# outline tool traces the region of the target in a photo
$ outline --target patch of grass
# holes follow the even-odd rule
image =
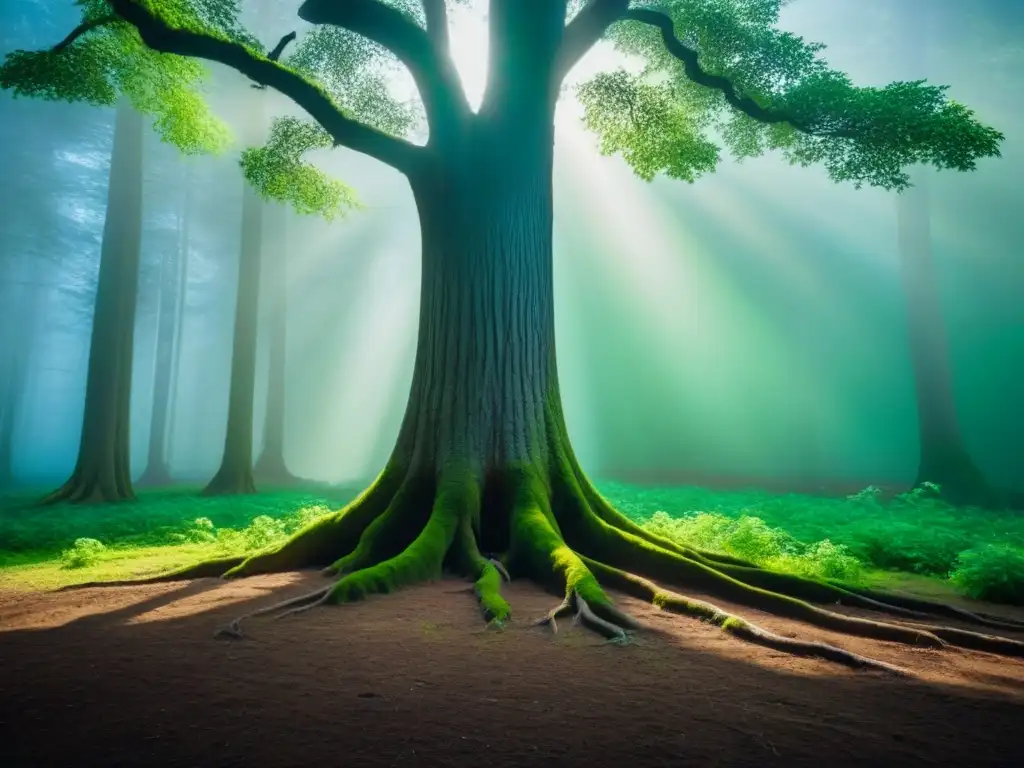
[[[754,491],[714,491],[692,487],[640,487],[617,483],[601,483],[600,491],[635,521],[661,533],[698,546],[728,552],[774,568],[805,575],[854,581],[863,579],[870,570],[897,571],[945,580],[967,596],[1001,602],[1020,602],[1024,586],[1024,516],[1014,513],[953,506],[941,500],[935,487],[926,487],[886,500],[878,489],[870,487],[848,498],[783,495]]]
[[[97,539],[107,547],[148,547],[187,542],[200,543],[204,540],[195,521],[201,519],[208,522],[208,532],[214,529],[247,529],[258,517],[273,521],[285,518],[301,518],[305,510],[337,509],[356,496],[359,489],[334,489],[271,491],[252,496],[202,497],[198,488],[177,487],[140,492],[136,501],[101,505],[79,505],[63,504],[41,507],[34,503],[42,494],[22,494],[0,498],[0,567],[48,559],[73,546],[77,538]],[[251,535],[250,547],[259,548],[278,533],[273,522],[262,521]]]
[[[885,501],[873,487],[845,499],[752,492],[719,492],[696,488],[649,488],[602,482],[600,490],[632,519],[660,534],[698,547],[730,553],[779,570],[813,577],[909,590],[942,598],[958,593],[977,599],[1024,604],[1024,517],[1015,514],[951,507],[926,488]],[[359,490],[278,491],[243,497],[202,498],[194,488],[143,492],[136,502],[106,505],[37,507],[0,498],[0,588],[51,588],[84,581],[144,577],[211,557],[255,551],[275,544],[323,514],[339,508],[353,498]]]

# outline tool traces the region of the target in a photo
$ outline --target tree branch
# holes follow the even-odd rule
[[[442,125],[469,111],[468,105],[460,81],[446,54],[442,55],[435,49],[427,32],[397,9],[377,0],[306,0],[299,8],[298,17],[312,24],[329,24],[350,30],[382,46],[393,53],[410,71],[419,91],[432,128]]]
[[[258,83],[269,86],[289,97],[310,114],[332,137],[337,144],[375,158],[407,174],[416,170],[422,150],[414,145],[345,116],[322,89],[294,72],[238,44],[219,38],[171,26],[134,0],[107,0],[119,17],[136,27],[144,43],[155,51],[220,62],[238,71]]]
[[[117,16],[111,15],[83,22],[80,24],[60,42],[51,48],[51,53],[57,53],[71,45],[76,40],[81,36],[96,28],[110,24],[119,20]]]
[[[570,71],[599,40],[613,23],[623,18],[628,10],[629,0],[591,0],[566,27],[556,69],[557,82],[561,82]]]
[[[662,12],[644,9],[630,9],[622,15],[620,19],[640,22],[659,28],[667,51],[682,62],[685,73],[688,79],[698,84],[721,92],[727,102],[735,109],[762,123],[769,124],[787,123],[800,132],[812,135],[848,138],[858,138],[853,132],[838,130],[822,130],[782,110],[763,107],[751,98],[740,93],[728,78],[709,73],[701,67],[697,52],[686,46],[676,37],[673,20]]]
[[[426,20],[427,33],[439,55],[448,55],[450,44],[447,10],[446,9],[445,0],[421,0]]]
[[[267,54],[267,59],[273,62],[278,62],[284,50],[290,43],[296,39],[297,33],[293,31],[282,37],[273,50]],[[251,88],[258,89],[264,89],[268,86],[259,84],[253,84]]]

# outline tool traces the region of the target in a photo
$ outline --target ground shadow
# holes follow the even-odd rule
[[[160,594],[138,593],[136,604],[46,629],[10,629],[0,632],[0,720],[5,766],[293,766],[341,764],[349,768],[406,765],[568,766],[743,765],[1024,765],[1024,745],[1019,738],[1024,696],[992,695],[969,688],[857,673],[809,659],[789,663],[769,651],[744,645],[697,621],[662,622],[633,647],[612,647],[563,623],[557,636],[530,623],[551,607],[551,597],[535,588],[514,583],[507,591],[517,619],[504,631],[483,630],[474,599],[461,582],[448,580],[341,608],[326,608],[283,620],[252,620],[245,641],[215,641],[213,631],[242,611],[270,603],[322,583],[316,576],[291,574],[225,583],[216,580],[114,590],[156,590]],[[1024,679],[1019,661],[1008,661],[1007,680]],[[103,601],[102,590],[83,590],[79,597]],[[174,603],[195,605],[195,611],[173,611]]]

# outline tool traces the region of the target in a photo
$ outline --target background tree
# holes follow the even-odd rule
[[[135,498],[131,481],[129,454],[129,415],[135,310],[137,302],[142,220],[142,163],[143,119],[128,103],[118,106],[112,151],[107,215],[105,221],[89,359],[84,417],[77,462],[71,476],[64,485],[45,499],[45,503],[111,501]]]
[[[274,486],[292,485],[296,480],[289,470],[285,461],[285,435],[287,347],[288,268],[287,208],[280,204],[271,204],[265,209],[264,262],[263,267],[267,275],[262,297],[265,303],[269,340],[268,379],[262,449],[253,471],[256,478],[261,483]]]
[[[931,208],[929,200],[929,168],[916,168],[913,173],[914,184],[898,194],[897,208],[900,263],[907,309],[909,344],[914,374],[918,416],[919,446],[920,453],[915,487],[934,482],[945,498],[956,504],[999,505],[1002,501],[989,484],[967,449],[958,420],[945,319],[932,250],[931,231]],[[915,25],[905,30],[903,43],[915,68],[922,71],[927,68],[932,22],[930,4],[914,0],[917,17]]]
[[[418,346],[408,407],[393,454],[378,480],[349,507],[310,526],[273,551],[204,563],[172,576],[245,575],[323,564],[333,583],[270,609],[301,610],[326,602],[344,602],[437,576],[446,564],[472,577],[485,616],[500,624],[511,614],[498,589],[503,572],[538,579],[566,596],[548,620],[570,610],[594,630],[619,641],[637,624],[612,605],[601,584],[647,596],[666,609],[711,620],[736,635],[794,653],[814,654],[853,666],[890,667],[835,647],[773,635],[706,603],[666,592],[652,578],[853,634],[936,648],[948,642],[1019,654],[1024,645],[936,625],[903,625],[843,616],[810,604],[838,602],[921,619],[922,609],[993,623],[939,604],[886,595],[880,601],[843,587],[759,569],[734,558],[684,547],[648,533],[611,507],[594,489],[574,458],[562,414],[555,356],[552,278],[552,174],[555,106],[563,80],[580,58],[605,34],[649,63],[645,73],[601,73],[579,89],[587,125],[601,136],[604,152],[619,153],[646,179],[661,173],[689,181],[715,168],[721,151],[705,133],[714,128],[739,158],[778,148],[797,164],[821,163],[833,179],[900,190],[909,184],[905,168],[919,162],[970,171],[979,157],[997,155],[1001,136],[936,87],[917,82],[862,89],[823,62],[819,47],[777,30],[779,0],[668,0],[658,3],[492,0],[489,17],[490,67],[480,110],[471,110],[450,57],[446,5],[436,0],[402,2],[306,0],[298,14],[313,26],[289,62],[277,63],[188,8],[188,4],[110,0],[106,6],[156,51],[219,61],[289,96],[316,121],[277,120],[266,148],[246,153],[242,167],[248,179],[268,197],[292,200],[301,211],[332,211],[345,199],[300,158],[307,149],[342,145],[387,163],[407,177],[420,215],[423,266]],[[419,90],[430,133],[425,145],[413,144],[379,119],[385,113],[354,100],[384,51],[407,66]]]
[[[186,179],[185,191],[177,217],[178,242],[161,258],[157,305],[157,320],[153,393],[147,461],[145,470],[137,482],[139,486],[160,487],[170,485],[173,481],[169,470],[167,452],[169,432],[168,425],[171,413],[171,399],[176,385],[175,368],[176,351],[180,345],[181,318],[183,314],[184,291],[186,286],[189,233],[188,219],[189,193]]]

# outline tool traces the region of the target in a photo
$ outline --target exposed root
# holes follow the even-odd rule
[[[604,527],[591,541],[599,542],[600,560],[614,566],[632,569],[667,582],[700,589],[718,597],[826,629],[862,637],[895,642],[918,647],[942,648],[947,644],[1001,655],[1024,656],[1024,642],[928,623],[883,622],[843,615],[817,607],[786,593],[787,585],[802,590],[814,586],[837,588],[785,574],[727,566],[715,569],[639,540],[599,522]],[[922,613],[888,605],[850,593],[854,605],[913,618],[923,617]],[[738,572],[749,578],[753,572],[763,584],[769,576],[775,590],[764,589],[734,578]]]
[[[511,582],[511,578],[507,570],[500,560],[492,557],[485,558],[498,572],[506,582]]]
[[[516,562],[523,565],[535,574],[548,574],[548,586],[556,585],[564,591],[564,601],[538,623],[551,626],[553,632],[557,634],[557,617],[571,610],[575,615],[575,621],[614,642],[623,643],[628,641],[627,632],[639,628],[639,623],[616,608],[582,560],[565,544],[543,494],[539,494],[527,483],[521,490],[513,517],[513,551]]]
[[[556,619],[560,617],[573,612],[572,600],[568,595],[559,605],[549,611],[545,617],[536,622],[536,626],[549,626],[553,634],[557,634],[558,629]]]
[[[546,471],[534,465],[505,469],[487,496],[480,473],[447,469],[439,476],[432,470],[414,474],[390,465],[366,492],[340,512],[321,518],[280,545],[249,557],[218,558],[147,579],[103,583],[131,585],[211,576],[238,577],[319,566],[335,579],[327,586],[242,615],[218,631],[218,636],[240,638],[244,621],[260,615],[291,616],[328,604],[347,603],[439,578],[446,564],[470,579],[482,613],[491,626],[503,626],[513,614],[500,589],[514,575],[535,579],[564,599],[539,622],[557,632],[557,619],[571,613],[579,624],[616,643],[626,642],[631,632],[641,629],[640,623],[616,607],[601,585],[618,587],[676,613],[703,619],[742,639],[796,655],[818,657],[851,667],[902,673],[895,667],[825,643],[789,639],[761,628],[710,603],[665,590],[658,583],[671,584],[835,632],[937,650],[947,645],[1024,658],[1024,642],[932,623],[931,618],[942,615],[999,629],[1024,630],[1024,623],[977,614],[937,602],[877,592],[770,571],[741,560],[680,545],[647,532],[614,509],[586,480],[568,449],[549,445],[552,467]],[[892,621],[876,621],[832,612],[812,604],[841,604],[891,615]],[[502,554],[482,554],[481,540]]]
[[[331,585],[309,593],[280,601],[270,606],[255,610],[238,617],[225,626],[218,629],[215,633],[215,637],[227,637],[233,639],[240,639],[244,637],[241,627],[241,622],[253,617],[281,611],[295,605],[308,605],[317,603],[324,598],[331,588]],[[276,618],[279,618],[292,612],[286,611]]]
[[[606,583],[636,597],[647,600],[662,609],[706,621],[743,640],[794,655],[820,658],[857,669],[871,669],[897,675],[908,674],[902,668],[857,654],[826,643],[791,639],[766,630],[707,602],[694,599],[662,589],[653,582],[630,573],[604,565],[588,559],[583,559],[589,568]]]
[[[511,618],[511,608],[500,593],[501,580],[511,581],[508,572],[500,561],[494,558],[486,558],[480,553],[472,523],[474,516],[466,515],[461,518],[456,547],[460,570],[475,581],[473,588],[485,620],[489,623],[500,627]]]
[[[918,612],[922,615],[940,616],[1007,631],[1024,632],[1024,622],[979,612],[973,612],[950,604],[908,595],[891,593],[873,589],[842,585],[836,585],[842,587],[847,591],[878,602],[892,606],[896,606]]]
[[[576,620],[582,625],[600,634],[610,641],[622,644],[628,643],[628,637],[624,629],[596,615],[585,600],[575,591],[573,595],[576,612]]]

